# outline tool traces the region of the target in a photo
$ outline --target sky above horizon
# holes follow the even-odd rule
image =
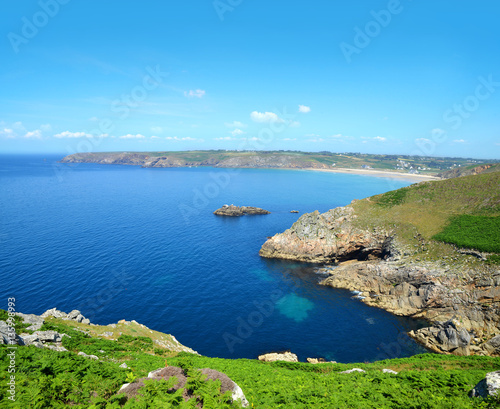
[[[498,22],[500,3],[493,1],[421,1],[403,0],[341,1],[313,0],[306,2],[247,0],[203,0],[130,2],[116,1],[29,0],[21,2],[5,2],[1,16],[0,64],[0,153],[55,153],[219,149],[327,151],[500,159],[500,26]]]

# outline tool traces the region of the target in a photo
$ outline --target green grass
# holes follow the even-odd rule
[[[411,248],[411,253],[418,257],[425,255],[424,259],[430,261],[440,259],[444,256],[457,256],[455,248],[446,243],[453,243],[460,246],[486,251],[498,252],[500,243],[498,217],[500,217],[500,171],[445,180],[424,182],[359,201],[352,204],[358,216],[356,223],[361,227],[369,229],[380,227],[395,234],[401,242]],[[468,219],[467,227],[462,223]]]
[[[397,190],[388,192],[382,195],[379,199],[377,203],[381,206],[386,207],[390,207],[402,204],[404,201],[408,192],[408,188],[402,188]]]
[[[500,216],[493,217],[472,215],[462,215],[453,217],[443,231],[432,238],[448,243],[454,244],[460,247],[475,249],[486,252],[500,253]]]
[[[253,408],[481,408],[496,407],[500,402],[491,399],[469,398],[467,393],[489,372],[500,369],[500,358],[473,356],[466,357],[425,354],[408,358],[388,360],[371,363],[344,364],[268,363],[256,360],[211,358],[187,353],[171,354],[165,358],[165,351],[155,351],[149,338],[125,335],[115,341],[90,337],[65,324],[49,324],[45,326],[72,335],[63,339],[63,343],[70,351],[61,353],[33,347],[19,347],[16,351],[16,375],[17,401],[8,406],[6,387],[0,388],[0,406],[25,409],[36,408],[153,408],[192,407],[182,401],[179,393],[175,394],[168,391],[171,385],[166,382],[149,383],[143,391],[143,396],[125,403],[124,396],[116,394],[123,383],[145,376],[148,372],[166,366],[180,366],[188,371],[190,388],[205,401],[206,407],[215,408],[232,407],[226,396],[220,396],[218,383],[203,381],[196,368],[210,368],[223,372],[240,385]],[[8,378],[8,361],[6,346],[0,346],[0,384],[5,385]],[[354,367],[363,368],[367,373],[340,374],[340,372]],[[99,361],[77,356],[77,351],[98,355]],[[384,367],[400,372],[396,375],[382,373]],[[130,368],[124,370],[118,366],[125,361]]]

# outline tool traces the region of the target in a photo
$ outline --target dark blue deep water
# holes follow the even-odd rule
[[[360,176],[306,171],[196,168],[162,169],[85,164],[73,165],[56,164],[60,157],[24,156],[0,156],[0,305],[6,309],[7,297],[16,297],[18,311],[40,314],[53,306],[67,312],[77,308],[95,324],[109,324],[122,319],[135,320],[157,330],[173,334],[182,343],[205,355],[229,358],[256,358],[260,353],[289,349],[303,360],[307,357],[321,357],[342,362],[350,362],[407,356],[424,351],[403,333],[419,326],[419,322],[395,316],[352,299],[350,292],[320,286],[316,266],[260,258],[258,252],[267,237],[286,230],[300,215],[289,213],[293,208],[301,212],[324,211],[364,197],[411,184],[406,181]],[[235,218],[217,217],[211,213],[222,204],[260,206],[271,211],[271,215]]]

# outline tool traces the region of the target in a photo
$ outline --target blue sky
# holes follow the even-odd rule
[[[82,151],[233,149],[324,151],[457,156],[498,159],[500,155],[500,31],[498,2],[393,0],[351,1],[311,0],[307,2],[248,0],[121,1],[29,0],[5,3],[0,18],[0,144],[2,152],[51,152],[67,154]]]

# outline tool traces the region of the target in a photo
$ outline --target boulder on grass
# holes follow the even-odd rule
[[[469,396],[474,397],[481,397],[485,398],[489,396],[499,396],[500,382],[500,371],[496,371],[494,372],[486,373],[486,377],[482,380],[470,391]]]

